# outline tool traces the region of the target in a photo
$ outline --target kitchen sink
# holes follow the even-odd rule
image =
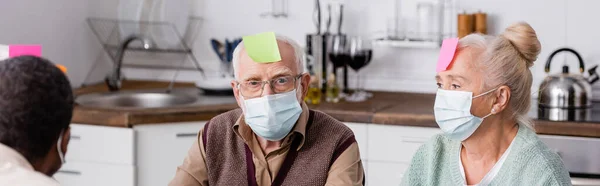
[[[159,108],[180,106],[195,103],[198,99],[198,97],[187,94],[158,92],[111,92],[109,93],[100,93],[86,94],[78,96],[75,101],[78,105],[102,108],[123,108],[127,109],[134,108]]]

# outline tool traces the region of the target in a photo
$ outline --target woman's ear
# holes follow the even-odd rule
[[[492,107],[494,111],[493,115],[494,114],[499,113],[505,110],[509,103],[511,96],[511,91],[509,87],[504,85],[505,86],[500,86],[495,92],[495,100],[494,98]]]

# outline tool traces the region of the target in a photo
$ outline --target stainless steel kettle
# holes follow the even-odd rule
[[[573,74],[569,73],[569,67],[565,64],[562,68],[562,73],[547,76],[543,81],[540,87],[538,99],[538,119],[543,119],[555,121],[588,121],[591,115],[592,99],[592,91],[591,84],[598,81],[599,77],[596,71],[597,65],[588,70],[589,76],[587,79],[582,75],[585,70],[584,62],[581,56],[574,50],[570,48],[560,48],[552,53],[549,57],[545,65],[545,72],[550,73],[550,65],[552,60],[555,55],[561,52],[569,52],[575,55],[579,61],[579,70],[581,74]]]

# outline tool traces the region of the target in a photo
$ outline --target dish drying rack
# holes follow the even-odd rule
[[[81,86],[85,86],[92,73],[97,67],[104,57],[102,54],[107,54],[112,62],[112,65],[116,65],[118,58],[117,54],[120,46],[127,37],[134,35],[140,36],[150,40],[154,44],[149,48],[145,48],[141,42],[133,42],[126,48],[123,57],[133,57],[145,64],[124,63],[128,60],[122,60],[122,68],[157,69],[176,70],[169,85],[169,90],[171,89],[178,75],[180,70],[187,70],[198,71],[204,78],[205,74],[191,48],[198,34],[198,28],[203,19],[200,17],[190,17],[187,27],[183,35],[179,34],[174,24],[167,22],[137,21],[99,18],[88,18],[87,23],[98,40],[101,43],[103,52],[97,57],[90,71],[84,80]],[[180,62],[165,62],[166,59],[170,61],[174,58],[182,58]],[[185,65],[189,58],[194,67],[186,67]],[[146,59],[137,59],[139,58],[148,58]]]

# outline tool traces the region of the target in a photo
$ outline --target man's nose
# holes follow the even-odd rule
[[[265,83],[263,88],[263,92],[262,96],[270,95],[275,94],[272,90],[269,84]]]

